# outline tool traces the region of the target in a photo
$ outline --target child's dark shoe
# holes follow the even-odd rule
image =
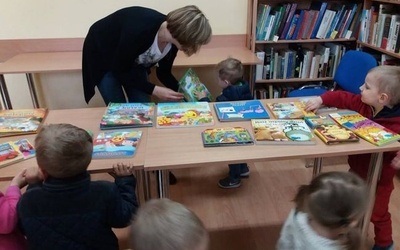
[[[250,172],[248,167],[247,164],[245,166],[241,167],[241,171],[240,176],[241,178],[245,178],[249,177]]]
[[[218,185],[221,188],[227,189],[240,187],[241,183],[241,180],[239,179],[234,179],[228,176],[229,177],[227,177],[223,179],[219,180]]]

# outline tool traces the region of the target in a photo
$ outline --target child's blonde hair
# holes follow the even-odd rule
[[[139,208],[138,212],[135,217],[132,224],[131,231],[132,248],[135,250],[180,250],[195,249],[206,241],[208,245],[208,233],[200,219],[191,211],[181,204],[167,199],[155,199],[147,202]]]
[[[184,52],[189,56],[195,53],[199,50],[201,46],[207,44],[211,40],[212,30],[208,20],[198,7],[194,5],[189,5],[172,11],[168,13],[166,20],[167,22],[167,30],[171,33],[172,37],[178,41],[181,45]]]
[[[74,176],[85,171],[90,163],[92,158],[93,145],[92,138],[86,130],[77,127],[70,124],[52,124],[43,126],[35,139],[36,157],[38,165],[41,169],[45,170],[48,175],[58,178],[66,178]]]
[[[227,80],[232,84],[239,82],[243,79],[243,66],[240,60],[233,58],[228,58],[218,63],[216,67],[219,77],[222,80]]]
[[[400,91],[398,90],[400,81],[400,67],[398,66],[382,65],[373,68],[368,72],[370,73],[374,73],[377,78],[378,82],[379,91],[382,93],[386,93],[390,98],[389,101],[389,105],[393,105],[392,106],[396,105],[400,103]]]
[[[350,172],[327,172],[319,175],[313,179],[309,185],[302,185],[299,189],[295,197],[296,209],[306,213],[317,222],[325,227],[333,229],[350,226],[352,222],[360,220],[365,212],[367,207],[368,199],[368,190],[363,180],[356,175]],[[345,238],[343,243],[350,249],[358,249],[361,243],[360,240],[361,238],[359,228],[351,228]]]

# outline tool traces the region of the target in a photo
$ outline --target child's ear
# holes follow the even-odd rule
[[[381,92],[380,97],[379,99],[382,104],[387,105],[385,104],[389,103],[389,99],[390,99],[389,95],[386,93],[382,93]]]
[[[46,180],[48,177],[48,173],[46,172],[47,171],[39,167],[39,170],[43,178],[43,180]]]

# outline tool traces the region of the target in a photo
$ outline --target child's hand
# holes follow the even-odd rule
[[[396,155],[393,159],[391,163],[391,166],[395,169],[400,169],[400,151],[398,151]]]
[[[130,163],[129,165],[121,163],[117,163],[116,165],[113,165],[114,175],[117,176],[129,176],[133,174],[133,167]]]
[[[31,167],[30,169],[29,167],[25,173],[25,179],[28,184],[33,184],[41,182],[44,180],[43,174],[42,173],[38,167]]]
[[[200,91],[194,90],[193,93],[195,97],[199,100],[203,98],[207,97],[207,95],[206,91],[202,90],[204,91]]]
[[[19,186],[17,187],[21,188],[27,185],[27,183],[24,176],[27,170],[25,169],[22,170],[22,171],[13,178],[10,184],[10,186]]]
[[[321,105],[322,105],[323,101],[321,97],[318,97],[311,99],[306,102],[305,106],[305,110],[308,111],[314,111],[318,110]]]

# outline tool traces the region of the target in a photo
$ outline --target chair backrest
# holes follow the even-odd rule
[[[326,92],[327,90],[328,89],[319,86],[315,86],[317,87],[303,88],[293,90],[288,93],[288,97],[295,97],[312,96],[319,96]]]
[[[350,50],[345,53],[341,59],[334,76],[334,80],[336,84],[340,86],[343,90],[357,94],[361,93],[360,92],[359,88],[364,82],[366,76],[369,70],[377,66],[378,64],[377,60],[373,56],[368,53],[354,50]]]

